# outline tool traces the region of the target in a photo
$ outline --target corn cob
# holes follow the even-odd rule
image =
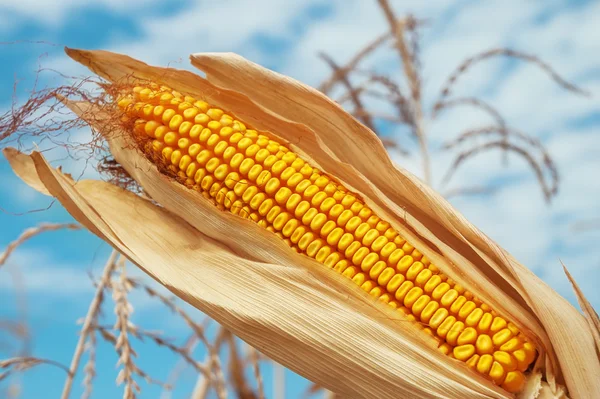
[[[382,220],[359,198],[326,174],[314,168],[285,146],[263,134],[249,128],[242,122],[203,101],[181,94],[166,87],[153,84],[136,88],[118,97],[117,103],[124,114],[122,121],[132,123],[135,136],[148,157],[158,161],[184,185],[199,192],[219,208],[253,221],[278,236],[295,251],[310,257],[350,279],[362,289],[400,312],[408,319],[418,324],[423,331],[436,339],[442,352],[465,363],[469,367],[510,392],[520,392],[525,381],[524,373],[536,358],[537,352],[532,342],[512,323],[499,315],[487,305],[444,274],[416,248],[399,235],[386,221]]]

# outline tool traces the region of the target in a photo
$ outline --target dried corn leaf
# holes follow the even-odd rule
[[[491,388],[478,376],[467,370],[462,376],[462,364],[445,359],[403,331],[405,322],[391,320],[365,298],[353,297],[353,287],[345,287],[344,281],[335,272],[319,267],[305,267],[297,262],[268,263],[232,253],[231,248],[208,237],[169,211],[118,187],[103,182],[86,180],[75,183],[58,171],[50,167],[41,154],[34,152],[29,161],[15,163],[19,165],[34,165],[39,181],[80,223],[95,230],[97,235],[115,247],[143,270],[178,296],[217,320],[241,338],[268,356],[327,388],[351,397],[370,397],[377,396],[423,398],[500,398],[511,397],[496,388]],[[5,150],[6,157],[25,159],[23,154]],[[166,185],[162,190],[170,190],[171,181],[158,177]],[[31,170],[18,170],[20,174],[34,175]]]
[[[556,293],[468,222],[442,198],[407,172],[394,166],[377,137],[326,97],[305,85],[262,68],[232,54],[197,54],[192,57],[193,64],[206,72],[208,80],[189,72],[150,66],[125,56],[101,51],[68,50],[68,54],[104,78],[117,83],[132,79],[158,81],[184,93],[198,97],[227,110],[233,110],[237,117],[270,134],[362,196],[369,206],[446,272],[534,337],[542,353],[538,361],[548,382],[543,388],[559,396],[560,390],[553,379],[565,380],[572,398],[586,398],[600,391],[600,362],[595,351],[594,338],[584,317]],[[270,346],[259,338],[242,332],[241,336],[270,356],[329,389],[354,396],[373,396],[377,394],[416,397],[505,397],[505,393],[457,363],[424,345],[407,324],[394,320],[394,313],[371,301],[348,283],[312,260],[293,253],[281,242],[257,226],[214,208],[195,193],[161,175],[126,139],[127,134],[105,132],[115,158],[158,203],[196,228],[204,240],[214,240],[241,259],[233,262],[253,262],[247,268],[255,271],[257,265],[270,265],[268,281],[281,283],[280,292],[302,300],[295,311],[308,310],[324,295],[341,309],[324,306],[331,314],[316,313],[297,320],[284,320],[298,328],[285,331],[288,345],[308,355],[301,360],[280,346]],[[189,292],[160,277],[165,270],[155,270],[130,256],[139,256],[134,245],[128,256],[160,281],[207,312],[203,301],[211,301],[206,291],[184,285]],[[241,316],[234,304],[228,302],[227,313],[253,325],[257,322]],[[312,336],[292,335],[302,329],[295,321],[307,322]],[[70,103],[84,119],[90,105]],[[329,345],[306,348],[306,344],[317,337]],[[49,190],[63,202],[75,201],[60,191]],[[239,295],[256,295],[254,288],[269,298],[259,285]],[[103,124],[95,117],[87,120],[102,132]],[[104,237],[116,245],[122,237],[116,235]],[[229,319],[221,314],[210,314],[227,325]],[[331,324],[331,320],[342,321],[343,329]],[[278,307],[279,298],[271,296],[272,305]],[[270,316],[283,317],[263,308]],[[278,327],[275,322],[262,332]],[[71,206],[70,211],[76,215],[78,208]],[[94,110],[93,115],[100,115],[103,110]],[[189,265],[179,265],[187,273]],[[153,227],[152,235],[162,230]],[[41,163],[35,162],[39,172]]]
[[[585,297],[583,293],[574,279],[564,264],[563,265],[563,269],[573,288],[575,292],[578,302],[586,317],[591,331],[594,337],[596,344],[596,348],[599,355],[600,355],[600,319],[598,315],[589,301]]]
[[[339,106],[322,94],[298,82],[265,69],[234,54],[196,54],[191,56],[192,64],[206,73],[209,81],[219,87],[243,93],[259,105],[285,118],[309,127],[340,161],[353,165],[361,174],[378,188],[388,201],[382,200],[383,205],[388,207],[419,234],[431,242],[460,269],[461,280],[473,291],[490,293],[492,298],[485,297],[494,307],[507,311],[542,340],[553,361],[555,352],[572,397],[589,397],[600,394],[600,362],[594,347],[593,337],[582,315],[563,298],[471,224],[438,194],[407,172],[393,165],[384,148],[373,133],[342,110]],[[548,364],[549,380],[557,364]],[[516,304],[503,304],[508,293]],[[504,295],[498,295],[498,289],[502,290]],[[479,270],[481,274],[474,273],[473,269]]]

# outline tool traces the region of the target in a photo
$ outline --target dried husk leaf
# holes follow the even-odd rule
[[[50,194],[38,177],[34,167],[32,159],[28,156],[19,152],[18,150],[11,148],[5,148],[3,151],[11,167],[20,179],[35,190],[45,195],[50,195]]]
[[[594,350],[594,340],[584,317],[562,298],[462,217],[446,201],[407,172],[394,166],[376,136],[324,96],[307,86],[259,67],[233,54],[201,54],[192,56],[192,63],[207,72],[208,81],[189,72],[152,67],[130,58],[109,52],[68,50],[70,56],[83,63],[102,77],[115,82],[131,77],[162,82],[182,92],[197,96],[227,110],[235,110],[235,115],[260,130],[267,131],[363,196],[366,202],[445,271],[537,339],[548,356],[540,358],[539,365],[544,366],[550,391],[558,392],[553,375],[563,376],[573,398],[590,397],[600,390],[600,363]],[[281,243],[272,240],[267,233],[249,223],[239,230],[240,221],[201,203],[196,194],[154,172],[148,175],[147,165],[133,173],[144,159],[121,143],[121,158],[115,156],[146,190],[160,203],[189,222],[208,236],[226,244],[231,239],[231,228],[239,229],[233,243],[227,244],[231,250],[247,258],[253,254],[262,261],[305,268],[313,274],[324,273],[309,260],[301,260]],[[365,298],[334,275],[335,286],[364,306]],[[455,368],[457,380],[467,381],[473,373],[460,366]],[[427,351],[442,367],[452,362],[449,358]],[[380,307],[368,303],[359,311],[367,313],[374,311],[388,313]],[[412,330],[396,322],[396,329],[411,338]],[[478,377],[471,380],[490,388],[490,384]],[[451,397],[452,393],[444,389],[440,397]],[[114,154],[117,146],[110,144]]]
[[[317,118],[324,118],[323,113],[328,112],[329,120],[340,124],[337,128],[332,125],[317,126],[322,130],[309,129],[310,123],[303,124],[290,119],[297,115],[278,114],[254,103],[252,98],[228,88],[217,87],[199,76],[185,71],[150,66],[126,56],[102,51],[85,51],[68,49],[67,53],[73,58],[87,66],[96,74],[113,82],[122,82],[133,77],[150,81],[159,81],[182,92],[194,95],[227,110],[234,110],[237,117],[258,129],[278,138],[305,158],[337,178],[346,186],[361,194],[366,203],[448,274],[474,292],[483,293],[481,297],[499,312],[507,315],[526,330],[532,330],[536,336],[545,338],[543,329],[532,315],[505,293],[511,287],[494,273],[491,277],[481,272],[463,254],[467,252],[473,253],[472,249],[463,244],[457,252],[456,247],[462,244],[453,239],[452,246],[438,239],[437,235],[426,229],[414,229],[422,226],[420,220],[415,219],[406,207],[390,200],[362,174],[355,169],[352,159],[364,159],[365,163],[379,164],[382,168],[380,175],[389,173],[384,160],[390,161],[378,138],[372,132],[365,130],[369,137],[352,148],[357,153],[341,163],[336,156],[345,142],[356,140],[340,134],[351,130],[350,121],[365,129],[340,108],[329,100],[335,107],[329,110],[315,101],[313,105],[320,113],[309,109],[310,101],[301,101],[302,94],[319,95],[300,83],[284,77],[267,89],[278,93],[275,101],[287,102],[285,110],[291,108],[303,109],[311,115],[304,117],[312,122]],[[270,71],[262,69],[234,55],[227,55],[236,60],[248,64],[248,69],[259,69],[261,73],[253,73],[252,78],[261,83],[268,76],[279,76]],[[288,82],[301,88],[291,101],[285,94]],[[244,83],[244,68],[240,67],[234,71],[240,74],[240,81]],[[382,152],[368,151],[375,143],[381,148]],[[335,134],[330,147],[325,145],[325,139]],[[265,93],[266,87],[257,87],[252,93]],[[430,246],[431,241],[440,247],[436,251]],[[350,119],[343,121],[339,120],[338,114]],[[361,138],[361,131],[356,131],[358,142]],[[270,104],[279,112],[281,107]],[[302,106],[293,106],[294,100]],[[425,211],[422,218],[427,219]],[[209,71],[209,79],[213,76]]]
[[[488,302],[496,308],[516,317],[519,322],[537,335],[543,335],[543,330],[534,318],[525,311],[526,301],[510,287],[515,285],[521,288],[504,270],[495,270],[486,264],[478,253],[456,228],[468,223],[443,198],[406,171],[395,167],[380,141],[375,135],[324,95],[298,82],[265,69],[234,54],[196,54],[191,57],[192,64],[205,72],[209,81],[222,88],[241,92],[259,105],[285,118],[301,123],[310,128],[316,142],[321,141],[340,162],[354,166],[355,171],[346,171],[331,161],[322,167],[326,170],[334,170],[337,177],[349,182],[361,192],[404,222],[421,236],[433,243],[454,264],[449,264],[438,256],[438,263],[443,264],[445,272],[458,274],[468,287],[475,292],[489,292]],[[312,143],[302,146],[307,136],[301,136],[296,145],[311,151],[310,156],[324,164],[323,155],[316,153]],[[365,184],[357,185],[356,173],[361,176]],[[505,302],[507,294],[511,296],[512,301]],[[370,181],[376,188],[366,186]],[[478,235],[482,234],[471,226]],[[295,137],[286,131],[287,136]],[[457,220],[447,220],[451,217]]]
[[[598,354],[600,354],[600,319],[598,315],[591,304],[586,298],[576,282],[564,264],[562,264],[564,271],[572,286],[577,298],[578,302],[586,317],[591,331],[594,337],[596,344],[596,349]]]
[[[114,125],[108,139],[113,156],[145,190],[154,199],[168,209],[185,219],[205,234],[227,244],[232,249],[247,256],[257,256],[262,260],[270,262],[275,255],[278,262],[284,259],[295,264],[315,268],[319,271],[324,268],[313,260],[299,256],[268,232],[249,222],[245,222],[248,226],[244,230],[236,226],[242,222],[238,217],[219,211],[205,200],[198,193],[189,190],[177,182],[170,181],[170,188],[164,191],[160,188],[165,178],[155,171],[154,166],[138,155],[134,156],[131,150],[134,145],[121,141],[126,138],[127,133],[114,131]],[[183,92],[198,94],[198,97],[207,98],[201,94],[217,91],[201,78],[188,72],[149,67],[138,61],[111,53],[68,50],[69,55],[84,63],[101,76],[107,79],[122,83],[126,79],[133,76],[150,81],[159,81]],[[100,131],[106,124],[97,119],[102,110],[86,110],[87,105],[80,103],[74,110]],[[384,305],[376,304],[385,315],[378,315],[379,318],[391,319],[400,317]],[[467,379],[474,379],[474,373],[461,365],[455,372]],[[348,289],[348,295],[367,296],[348,282],[341,279]],[[458,363],[436,351],[431,355],[453,367]],[[254,115],[260,114],[276,123],[281,122],[277,117],[267,115],[264,111],[254,106]],[[483,384],[498,392],[507,393],[477,375],[478,384]],[[405,323],[401,332],[405,334],[413,334],[418,331],[409,323]],[[197,85],[203,82],[208,85],[200,91],[189,84],[190,80]],[[238,107],[247,107],[248,101],[242,96]],[[231,236],[234,230],[240,238]],[[420,333],[417,338],[423,338]]]
[[[49,165],[40,153],[33,152],[29,162],[16,164],[29,170],[16,170],[18,174],[37,175],[39,181],[52,196],[56,197],[77,220],[113,246],[151,276],[178,296],[220,322],[235,334],[265,354],[323,386],[350,397],[472,398],[506,398],[511,396],[480,382],[481,378],[469,371],[463,379],[460,362],[440,361],[437,351],[429,348],[405,331],[407,323],[388,318],[365,297],[352,295],[353,289],[334,272],[317,264],[312,267],[296,262],[267,263],[245,256],[236,255],[229,246],[211,239],[171,212],[129,192],[105,182],[85,180],[76,183]],[[173,182],[159,175],[155,178],[163,182],[162,190],[170,192]],[[8,158],[25,156],[11,150],[4,153]],[[278,245],[274,245],[273,259],[279,257]],[[254,224],[244,222],[242,230]]]
[[[165,177],[159,173],[155,166],[139,153],[131,150],[133,144],[127,142],[128,135],[124,132],[113,132],[108,139],[112,153],[119,162],[144,188],[152,198],[173,212],[184,218],[199,230],[225,244],[232,250],[245,256],[257,258],[265,262],[275,262],[291,267],[302,267],[310,271],[314,278],[327,284],[344,293],[345,298],[352,296],[359,302],[352,307],[356,311],[371,314],[379,324],[393,322],[398,333],[414,336],[419,340],[424,337],[412,324],[402,322],[399,315],[386,306],[379,304],[344,278],[324,268],[314,260],[294,253],[289,247],[255,224],[237,217],[227,212],[221,212],[202,198],[197,192],[189,190],[180,184]],[[507,394],[479,376],[466,369],[463,364],[450,359],[436,350],[432,351],[430,347],[425,347],[431,356],[453,370],[452,377],[456,381],[462,381],[455,376],[458,372],[464,379],[460,384],[477,379],[475,386],[482,384],[499,393]],[[89,109],[86,103],[69,103],[70,107],[83,118],[94,116],[88,122],[100,130],[104,124],[97,117],[103,113],[100,109]],[[410,346],[410,351],[422,351],[424,346],[417,341],[415,346]],[[368,342],[358,347],[369,348]],[[413,364],[413,373],[418,373]],[[411,361],[415,359],[414,355],[410,355]],[[424,365],[428,370],[432,365]],[[240,228],[241,223],[245,228]]]
[[[488,282],[505,292],[496,299],[504,301],[507,294],[525,309],[526,315],[515,306],[501,306],[485,298],[496,307],[507,311],[542,341],[550,356],[546,372],[552,387],[556,355],[571,397],[593,397],[600,394],[600,362],[595,351],[593,336],[582,315],[563,298],[471,224],[437,193],[406,171],[396,167],[389,158],[383,146],[371,131],[341,110],[339,106],[322,94],[294,80],[269,71],[234,54],[192,54],[191,63],[206,73],[209,81],[220,87],[244,93],[259,105],[283,117],[305,125],[318,134],[327,147],[340,161],[351,164],[367,179],[377,186],[389,201],[382,201],[400,218],[402,214],[390,204],[395,205],[415,218],[405,217],[406,223],[431,242],[460,269],[464,265],[461,276],[466,285],[477,293],[490,292]],[[472,270],[473,266],[490,279],[486,280]],[[532,317],[536,317],[546,334],[542,332]],[[463,258],[449,250],[447,246],[459,251]],[[477,281],[469,281],[475,275]]]
[[[126,57],[109,53],[73,51],[69,54],[101,76],[114,81],[133,75],[142,79],[159,80],[181,91],[196,95],[215,105],[231,110],[241,119],[282,139],[294,149],[314,160],[320,167],[363,195],[368,204],[449,274],[537,339],[539,348],[545,351],[537,363],[545,367],[546,377],[552,389],[556,391],[555,376],[566,382],[574,399],[600,391],[600,362],[595,352],[593,338],[583,316],[564,299],[472,225],[438,194],[407,172],[398,168],[392,163],[378,138],[324,95],[296,81],[260,67],[234,54],[197,54],[192,56],[192,64],[207,73],[208,81],[181,71],[152,67]]]

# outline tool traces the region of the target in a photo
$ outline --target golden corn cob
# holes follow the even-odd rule
[[[423,331],[437,339],[441,351],[461,361],[510,392],[520,392],[525,380],[524,374],[536,357],[536,348],[514,324],[499,316],[488,306],[445,275],[357,197],[324,173],[312,167],[292,151],[267,136],[249,128],[222,110],[164,87],[153,84],[146,87],[137,87],[118,98],[118,105],[124,112],[124,121],[133,122],[133,130],[147,156],[160,161],[186,186],[198,191],[220,208],[253,221],[280,237],[294,250],[310,257],[349,278],[364,290],[396,309],[421,326]]]

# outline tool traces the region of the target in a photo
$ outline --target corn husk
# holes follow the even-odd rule
[[[162,175],[136,148],[126,132],[106,131],[111,114],[88,103],[65,101],[70,108],[106,136],[113,156],[160,206],[110,184],[97,181],[76,182],[50,166],[38,152],[28,156],[9,149],[4,152],[17,174],[33,188],[56,197],[79,222],[127,256],[130,260],[170,290],[216,320],[263,353],[331,391],[353,397],[469,398],[507,398],[512,396],[427,344],[414,326],[340,276],[307,257],[296,254],[272,234],[250,222],[213,207],[201,195]],[[102,51],[67,50],[67,54],[106,80],[117,83],[134,79],[156,81],[232,112],[239,119],[277,139],[357,193],[377,213],[449,275],[516,324],[535,341],[541,354],[521,397],[563,397],[565,385],[571,398],[593,398],[600,390],[600,363],[597,350],[597,324],[590,322],[559,295],[466,220],[447,201],[406,171],[394,165],[377,137],[328,98],[308,86],[258,66],[234,54],[193,54],[191,63],[206,73],[206,79],[187,71],[149,66],[126,56]]]

